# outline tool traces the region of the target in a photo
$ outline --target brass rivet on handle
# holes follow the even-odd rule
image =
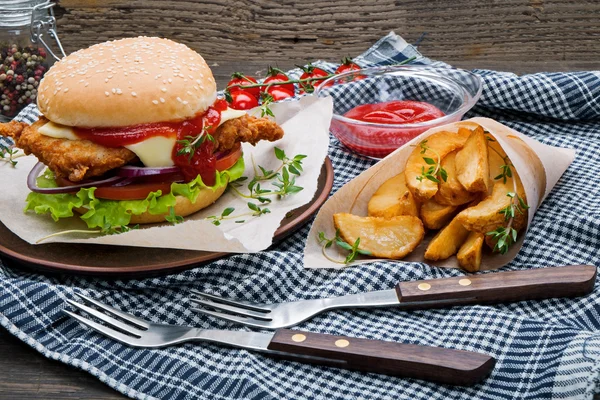
[[[306,340],[306,336],[303,334],[295,334],[292,336],[292,340],[295,342],[302,342]]]
[[[336,341],[335,344],[337,347],[344,348],[348,346],[349,346],[350,342],[348,340],[342,339],[340,339]]]
[[[422,283],[417,286],[419,290],[426,291],[430,289],[431,287],[431,285],[427,283]]]
[[[461,279],[458,281],[459,285],[463,286],[467,286],[471,285],[472,281],[469,279],[468,279],[464,278],[466,279]]]

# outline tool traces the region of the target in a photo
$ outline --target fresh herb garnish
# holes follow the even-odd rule
[[[440,183],[440,180],[447,181],[447,172],[441,165],[441,157],[439,153],[427,145],[427,140],[423,140],[419,145],[420,149],[421,149],[420,154],[423,155],[428,151],[433,153],[437,159],[429,157],[423,157],[423,159],[429,167],[425,171],[425,166],[422,167],[421,175],[416,178],[420,183],[423,179],[427,179],[436,183]]]
[[[25,155],[23,152],[17,149],[12,146],[6,146],[0,143],[0,160],[10,163],[14,168],[18,162],[14,160]]]
[[[79,230],[75,229],[62,231],[51,234],[37,240],[36,243],[39,243],[52,237],[68,234],[74,233],[93,234],[97,234],[112,235],[127,232],[132,230],[139,229],[139,223],[133,226],[121,225],[114,225],[107,224],[101,229],[83,230]]]
[[[165,215],[165,220],[173,224],[174,225],[181,223],[184,221],[184,217],[175,214],[175,209],[172,205],[170,208],[169,206],[169,213],[166,217]]]
[[[324,232],[318,232],[318,240],[322,247],[322,254],[329,260],[336,263],[343,264],[349,264],[355,260],[358,254],[367,255],[373,255],[370,251],[359,249],[360,241],[360,237],[357,238],[353,245],[349,244],[340,237],[340,233],[339,228],[336,232],[335,237],[330,239],[326,237]],[[332,258],[326,253],[326,249],[331,247],[334,243],[339,247],[349,252],[344,261],[337,260]]]
[[[289,158],[282,149],[275,147],[274,150],[276,158],[281,161],[281,165],[275,170],[268,170],[261,166],[257,167],[253,161],[255,175],[247,185],[250,194],[245,194],[236,188],[242,185],[238,183],[247,179],[240,179],[231,186],[234,191],[243,198],[254,199],[262,203],[270,203],[271,199],[266,196],[276,196],[280,198],[296,193],[300,192],[303,188],[295,184],[296,177],[300,175],[303,171],[302,162],[307,156],[302,154]],[[278,189],[275,190],[261,186],[261,182],[271,180],[270,184]]]
[[[202,131],[196,136],[185,136],[185,138],[176,142],[182,146],[177,152],[178,156],[184,155],[188,156],[189,160],[191,161],[197,149],[207,140],[211,142],[215,143],[214,137],[207,132],[212,128],[211,124],[206,126],[203,126]],[[204,125],[204,119],[203,122]]]
[[[498,214],[503,214],[505,218],[506,226],[501,226],[494,230],[486,233],[489,236],[496,242],[493,251],[503,254],[507,253],[509,248],[516,242],[518,233],[513,226],[514,219],[518,213],[522,215],[530,208],[522,197],[518,195],[516,179],[513,179],[513,191],[506,194],[511,200],[508,206],[500,210]],[[493,147],[488,146],[502,158],[504,163],[500,168],[501,173],[493,178],[496,180],[502,180],[505,184],[509,178],[513,178],[512,164],[507,156],[505,156]],[[486,135],[487,140],[495,143],[494,139]],[[485,134],[490,134],[486,130]]]
[[[233,219],[235,223],[243,223],[246,221],[238,219],[245,216],[257,217],[272,212],[268,208],[260,206],[254,203],[248,202],[247,205],[251,212],[247,212],[242,214],[235,215],[231,215],[236,209],[232,207],[229,207],[222,211],[221,215],[217,216],[210,216],[206,218],[206,219],[211,221],[214,225],[219,226],[223,220],[231,220]]]

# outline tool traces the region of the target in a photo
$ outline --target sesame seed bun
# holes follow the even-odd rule
[[[205,111],[216,100],[216,84],[210,68],[199,54],[182,44],[156,37],[136,37],[101,43],[71,54],[55,64],[46,74],[39,87],[38,108],[51,121],[68,126],[87,127],[120,127],[146,123],[183,120]]]

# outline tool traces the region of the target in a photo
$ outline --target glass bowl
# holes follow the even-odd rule
[[[424,66],[390,66],[369,68],[349,72],[329,78],[315,89],[315,96],[333,98],[333,115],[330,130],[337,139],[352,151],[373,158],[382,158],[428,129],[460,120],[465,113],[472,108],[479,98],[482,90],[482,81],[478,76],[468,71],[450,68],[439,68]],[[360,105],[387,102],[395,100],[408,100],[426,102],[433,105],[443,112],[444,116],[426,122],[399,124],[390,124],[367,122],[343,116],[350,110]]]

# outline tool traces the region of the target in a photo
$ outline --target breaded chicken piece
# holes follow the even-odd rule
[[[284,133],[283,129],[275,122],[266,118],[257,118],[246,114],[245,116],[224,122],[216,131],[213,135],[216,141],[216,146],[215,151],[225,151],[231,149],[239,142],[247,142],[254,145],[261,140],[275,141],[282,138]]]
[[[41,117],[38,121],[31,126],[27,124],[14,121],[6,124],[0,124],[0,135],[12,137],[15,142],[16,146],[24,150],[26,154],[33,154],[44,164],[50,168],[56,175],[75,182],[102,175],[108,171],[125,165],[136,159],[136,154],[123,147],[110,148],[85,140],[57,139],[40,134],[37,129],[48,122],[47,118]],[[273,121],[267,119],[248,116],[238,118],[224,122],[213,135],[217,143],[215,150],[224,151],[232,149],[239,142],[248,142],[254,145],[261,140],[275,141],[283,137],[283,130]]]
[[[11,136],[15,141],[16,146],[24,150],[25,154],[34,154],[41,162],[47,166],[58,176],[63,177],[73,182],[78,182],[84,179],[102,175],[112,169],[125,165],[137,157],[134,153],[124,148],[109,148],[99,145],[87,140],[79,140],[57,139],[40,134],[37,129],[49,121],[42,117],[31,126],[23,123],[0,124],[0,133],[4,136]]]

